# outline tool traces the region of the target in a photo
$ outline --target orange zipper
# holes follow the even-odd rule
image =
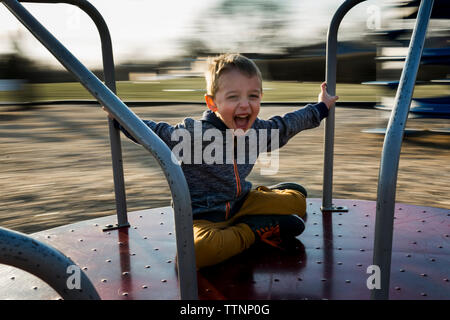
[[[236,162],[236,160],[235,159],[233,164],[234,166],[234,171],[236,180],[237,192],[237,198],[240,194],[241,192],[241,186],[238,170]]]

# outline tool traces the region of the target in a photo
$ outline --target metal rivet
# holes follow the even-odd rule
[[[395,287],[395,291],[396,289],[397,291],[402,289],[399,287]]]
[[[432,262],[436,261],[435,258],[431,258],[430,261],[432,261]]]
[[[360,249],[361,252],[365,252],[365,249]]]
[[[167,260],[167,263],[171,263],[172,261],[171,260]]]
[[[318,234],[313,235],[317,237],[320,235]]]
[[[326,282],[328,280],[324,278],[320,280],[323,282]]]
[[[49,235],[47,235],[47,238],[51,238],[51,236]]]
[[[341,262],[336,263],[339,265],[340,265],[344,264]]]
[[[154,248],[155,251],[158,251],[160,249],[158,248]]]
[[[321,264],[323,262],[321,261],[316,261],[317,264]]]
[[[346,283],[351,283],[351,281],[349,280],[345,280]]]
[[[106,283],[107,281],[107,279],[101,279],[101,282]]]
[[[417,244],[417,241],[413,241],[412,244]]]
[[[443,247],[444,246],[440,245],[437,247],[442,249]]]
[[[297,279],[298,281],[302,281],[303,279],[299,277]],[[447,279],[447,281],[448,281],[448,280]]]
[[[168,281],[166,279],[162,279],[162,280],[160,281],[164,283]]]
[[[426,277],[428,275],[424,273],[423,273],[419,275],[422,275],[420,276]]]
[[[165,223],[161,222],[160,221],[160,225],[163,225]]]
[[[92,251],[97,251],[97,249],[95,248],[93,248]]]
[[[93,225],[97,227],[99,225],[96,223]]]
[[[145,268],[150,268],[151,266],[150,265],[146,265]]]
[[[362,236],[363,240],[364,239],[368,238],[366,236]]]
[[[16,278],[13,276],[9,279],[14,280]]]
[[[411,254],[407,254],[406,257],[411,257]]]
[[[421,293],[421,296],[427,296],[427,294],[425,293]]]
[[[111,259],[107,259],[106,262],[111,262]]]
[[[135,225],[134,229],[138,229],[137,225],[136,227]]]
[[[363,265],[360,263],[358,263],[357,266],[360,267]]]
[[[125,292],[121,294],[124,296],[128,296],[128,294],[129,293]]]
[[[70,232],[74,232],[74,229],[71,229]]]
[[[88,268],[86,267],[81,268],[84,270],[88,270]]]
[[[79,239],[80,242],[83,242],[83,239]]]
[[[317,250],[321,248],[319,247],[314,248],[317,249]]]
[[[338,250],[342,250],[342,248],[340,247],[338,247]]]
[[[129,274],[129,272],[123,272],[123,273],[121,274],[125,276]]]
[[[147,235],[146,237],[145,235],[143,239],[148,239]]]
[[[421,230],[417,230],[418,233],[423,232]]]
[[[275,277],[274,282],[279,282],[280,280],[276,278]]]
[[[398,271],[402,272],[405,272],[405,269],[401,269]]]
[[[444,278],[443,281],[448,282],[449,282],[449,279],[448,278]]]
[[[139,218],[142,218],[144,216],[140,215]]]
[[[143,289],[147,289],[149,287],[147,285],[143,285],[142,287]]]
[[[134,253],[130,253],[130,256],[135,256],[137,254]]]
[[[165,212],[161,212],[162,216],[164,213]]]
[[[39,288],[35,286],[34,285],[33,290],[37,290]]]

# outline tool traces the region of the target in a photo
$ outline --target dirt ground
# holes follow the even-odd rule
[[[68,223],[114,214],[115,210],[111,162],[106,115],[97,105],[48,105],[23,108],[0,107],[0,226],[28,233],[34,232]],[[334,171],[334,198],[375,200],[383,135],[364,133],[360,130],[386,126],[388,113],[379,110],[338,107],[336,114],[336,129]],[[401,154],[396,198],[399,202],[450,209],[450,135],[428,132],[423,134],[405,137]],[[280,150],[280,167],[277,175],[260,175],[258,164],[248,179],[256,185],[266,185],[284,181],[293,181],[301,183],[308,189],[310,197],[321,197],[323,170],[323,140],[324,122],[320,127],[302,132]],[[122,136],[123,158],[129,211],[165,206],[170,204],[170,191],[163,174],[153,157],[145,150]],[[199,117],[205,108],[199,105],[174,105],[157,107],[133,107],[134,112],[143,118],[175,124],[187,116]],[[409,119],[407,128],[435,129],[449,127],[449,120],[429,119]],[[291,111],[294,107],[262,107],[261,118]]]

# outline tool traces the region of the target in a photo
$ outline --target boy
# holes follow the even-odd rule
[[[173,152],[177,151],[189,188],[192,202],[194,241],[198,268],[217,264],[243,251],[258,242],[264,242],[273,246],[279,246],[283,240],[292,238],[302,233],[305,227],[302,219],[306,213],[306,190],[300,185],[293,183],[283,183],[270,187],[261,186],[252,190],[252,184],[245,180],[255,163],[250,160],[249,150],[253,150],[256,154],[282,147],[289,139],[302,130],[317,127],[338,98],[327,93],[325,82],[321,86],[318,104],[307,106],[299,110],[265,120],[258,119],[262,95],[262,79],[259,69],[252,61],[239,54],[225,54],[209,59],[206,75],[207,91],[205,98],[208,109],[200,121],[189,118],[184,119],[183,123],[173,126],[162,122],[144,121],[169,147]],[[210,138],[214,137],[214,143],[209,143],[195,137],[199,132]],[[267,135],[253,134],[254,140],[250,139],[250,133],[260,133],[267,131]],[[122,131],[131,139],[137,141],[121,127]],[[239,147],[240,142],[246,149]],[[180,144],[180,135],[184,140]],[[238,151],[246,150],[243,154]]]

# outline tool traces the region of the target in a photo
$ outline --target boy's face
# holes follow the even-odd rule
[[[259,113],[260,109],[260,104],[262,97],[261,83],[260,79],[256,76],[249,77],[238,70],[233,69],[226,72],[220,76],[218,89],[214,98],[208,95],[205,96],[208,108],[215,112],[218,117],[222,120],[229,129],[242,129],[244,132],[251,128]]]

